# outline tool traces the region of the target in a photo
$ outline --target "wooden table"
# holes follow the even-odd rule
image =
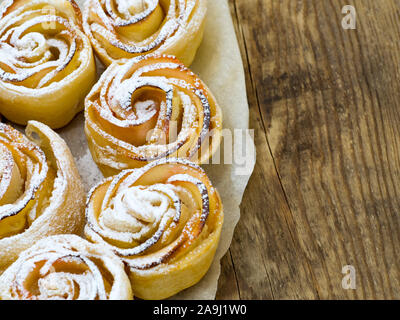
[[[400,32],[400,1],[394,0],[229,0],[246,72],[251,119],[250,125],[255,131],[255,139],[258,155],[256,167],[245,194],[241,208],[242,215],[229,252],[222,261],[223,269],[219,284],[217,299],[400,299]],[[356,11],[356,29],[344,29],[342,25],[342,9],[343,5],[353,5]],[[343,267],[349,265],[354,268],[356,289],[342,288]]]

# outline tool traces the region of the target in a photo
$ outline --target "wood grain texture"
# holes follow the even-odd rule
[[[254,129],[258,156],[255,170],[242,203],[242,218],[236,230],[229,254],[225,257],[218,295],[218,299],[387,299],[400,298],[400,189],[400,2],[396,0],[297,0],[229,0],[246,72],[251,118],[250,126]],[[357,30],[343,30],[341,23],[344,16],[341,12],[343,5],[354,5],[357,13]],[[356,271],[357,290],[343,290],[342,285],[342,267],[346,265],[353,265]]]

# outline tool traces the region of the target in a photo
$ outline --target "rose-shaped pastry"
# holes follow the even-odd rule
[[[117,60],[124,58],[130,58],[151,53],[174,55],[180,59],[188,67],[192,62],[203,38],[204,24],[207,7],[207,0],[88,0],[85,5],[85,9],[83,14],[84,28],[90,39],[96,52],[104,64],[108,65]]]
[[[84,222],[85,200],[83,185],[71,154],[65,142],[54,132],[49,127],[34,121],[30,121],[26,129],[27,137],[6,124],[0,123],[0,273],[18,258],[19,254],[40,239],[50,235],[65,233],[75,233],[82,232]]]
[[[219,241],[223,220],[223,208],[218,192],[212,185],[206,174],[199,166],[182,159],[164,159],[151,163],[143,168],[123,171],[117,176],[108,178],[92,189],[88,199],[86,214],[87,222],[85,229],[86,236],[90,241],[110,247],[129,267],[129,274],[134,295],[143,299],[161,299],[169,297],[195,284],[205,275],[211,264]]]
[[[83,32],[80,9],[73,0],[4,0],[0,5],[0,113],[13,122],[24,125],[30,120],[37,120],[53,128],[61,128],[71,121],[74,116],[83,109],[83,100],[95,82],[96,72],[93,54],[89,39]]]
[[[129,279],[125,272],[123,263],[112,251],[89,242],[75,235],[58,235],[43,239],[27,250],[6,270],[0,278],[0,299],[9,300],[132,300],[132,292]]]
[[[149,55],[114,64],[109,67],[87,97],[85,103],[85,129],[92,155],[105,176],[109,176],[117,173],[122,170],[142,167],[152,161],[167,157],[173,157],[184,158],[196,163],[205,163],[218,148],[221,140],[222,122],[221,110],[211,92],[199,78],[173,57]]]

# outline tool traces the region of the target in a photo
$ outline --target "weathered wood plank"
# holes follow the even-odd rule
[[[230,249],[221,261],[221,274],[219,279],[217,295],[216,296],[216,300],[240,300],[240,294],[236,277],[235,269],[233,264]]]
[[[255,141],[258,153],[256,168],[243,200],[241,214],[241,220],[237,227],[231,248],[232,260],[241,299],[266,299],[299,298],[303,296],[314,298],[318,296],[317,291],[313,285],[312,277],[308,263],[302,255],[298,245],[298,241],[292,237],[294,224],[278,177],[266,138],[264,127],[260,116],[258,99],[253,82],[245,47],[246,46],[240,24],[235,23],[239,40],[247,76],[249,102],[251,111],[250,127],[255,129]],[[223,276],[220,282],[220,288],[228,286],[223,281],[228,281],[229,277]],[[233,2],[231,4],[235,22],[237,13]],[[220,294],[218,298],[224,298]]]
[[[399,193],[400,163],[399,159],[400,141],[399,117],[400,113],[400,2],[396,0],[321,1],[313,0],[294,1],[290,0],[231,0],[237,17],[238,33],[248,77],[252,125],[255,129],[258,158],[256,169],[243,202],[242,219],[235,236],[231,251],[241,298],[254,298],[400,298],[400,268],[398,260],[400,248]],[[341,8],[348,4],[355,6],[358,18],[356,30],[343,30]],[[343,265],[353,265],[357,273],[357,290],[345,290],[341,287]]]

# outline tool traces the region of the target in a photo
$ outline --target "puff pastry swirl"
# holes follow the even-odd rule
[[[0,299],[14,300],[132,300],[132,293],[130,284],[121,260],[110,251],[98,245],[93,244],[75,235],[59,235],[43,239],[27,250],[23,252],[16,262],[11,265],[0,278]]]
[[[82,231],[84,220],[84,213],[85,199],[83,186],[70,151],[64,141],[48,127],[35,121],[30,121],[26,129],[27,137],[6,124],[0,123],[0,273],[14,261],[18,258],[19,254],[40,239],[50,235],[65,233],[77,233]]]
[[[145,168],[123,171],[117,176],[106,179],[92,190],[89,196],[86,211],[87,223],[85,227],[85,235],[90,241],[108,246],[123,259],[128,266],[134,295],[144,299],[165,299],[195,284],[205,275],[211,264],[218,244],[223,223],[223,207],[218,193],[203,170],[195,164],[180,159],[164,159],[149,164]]]
[[[37,120],[53,128],[60,128],[69,123],[76,114],[83,109],[83,100],[97,79],[94,59],[90,41],[82,31],[82,23],[80,9],[73,0],[4,0],[0,5],[0,113],[13,122],[24,125],[30,120]]]
[[[178,57],[188,67],[192,62],[203,38],[204,24],[207,6],[207,0],[88,0],[85,5],[84,16],[84,27],[98,55],[104,64],[108,65],[117,60],[124,58],[132,58],[136,56],[152,53],[173,55]]]
[[[108,68],[86,99],[85,104],[85,130],[92,156],[105,176],[110,176],[122,170],[141,167],[152,161],[167,157],[185,158],[200,164],[205,163],[218,148],[221,140],[222,124],[222,112],[211,92],[198,77],[175,58],[168,56],[149,55],[115,63]]]

